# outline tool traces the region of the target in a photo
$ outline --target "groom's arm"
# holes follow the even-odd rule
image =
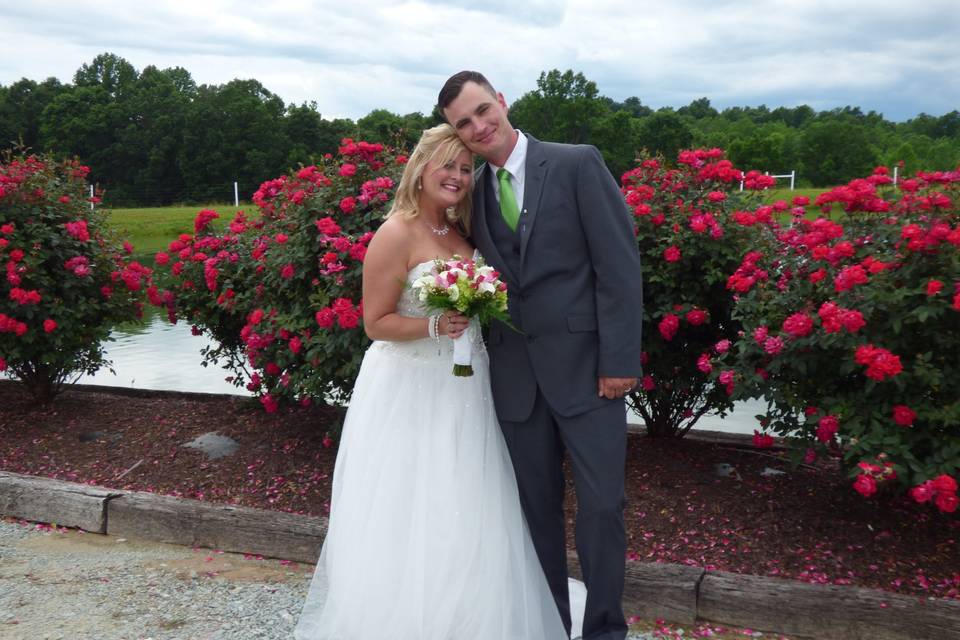
[[[577,175],[577,204],[596,281],[596,299],[599,351],[598,359],[599,391],[605,396],[604,387],[622,389],[625,380],[635,381],[641,374],[642,277],[639,252],[629,212],[619,188],[607,169],[598,150],[590,145],[581,152]]]

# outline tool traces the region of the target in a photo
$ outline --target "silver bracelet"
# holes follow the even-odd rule
[[[436,314],[429,317],[428,320],[428,337],[439,340],[438,331],[440,314]]]

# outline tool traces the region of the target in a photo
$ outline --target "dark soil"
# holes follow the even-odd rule
[[[739,573],[786,577],[810,582],[864,586],[908,594],[960,599],[960,519],[895,496],[862,499],[832,461],[815,468],[792,469],[776,452],[697,439],[655,440],[631,433],[628,452],[626,521],[630,561],[680,563]],[[268,415],[251,399],[166,393],[125,394],[117,390],[69,390],[48,407],[38,409],[17,385],[0,381],[0,469],[120,489],[152,492],[210,501],[314,515],[327,513],[336,448],[322,446],[326,432],[340,421],[342,409],[326,407],[296,408]],[[241,444],[237,453],[215,460],[182,445],[209,431],[228,436]],[[725,475],[717,473],[717,465],[727,465]],[[766,469],[786,472],[763,476]]]

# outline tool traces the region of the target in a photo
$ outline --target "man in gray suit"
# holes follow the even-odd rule
[[[438,107],[468,148],[488,161],[476,172],[473,197],[472,238],[477,248],[508,284],[510,315],[519,333],[498,322],[490,327],[488,338],[493,395],[497,412],[516,473],[522,506],[541,563],[565,625],[570,630],[565,534],[563,452],[570,454],[577,498],[576,545],[588,593],[583,628],[583,639],[624,639],[627,629],[621,605],[626,547],[623,521],[626,414],[623,398],[641,375],[641,268],[632,223],[622,195],[595,147],[541,142],[514,129],[508,119],[506,101],[480,73],[465,70],[449,78],[439,94]]]

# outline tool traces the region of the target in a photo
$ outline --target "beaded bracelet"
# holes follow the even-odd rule
[[[428,337],[436,339],[439,341],[439,328],[440,314],[436,314],[429,317],[428,320]]]

